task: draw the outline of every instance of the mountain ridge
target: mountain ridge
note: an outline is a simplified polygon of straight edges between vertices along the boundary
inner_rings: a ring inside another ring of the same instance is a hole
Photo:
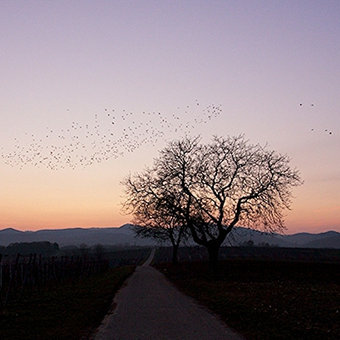
[[[119,227],[102,227],[80,228],[82,227],[59,229],[43,229],[35,231],[22,231],[12,228],[7,228],[0,230],[0,246],[7,246],[12,243],[21,242],[33,242],[42,241],[57,242],[60,246],[64,246],[86,244],[90,246],[95,244],[112,245],[126,245],[153,246],[157,244],[156,240],[148,239],[143,239],[135,237],[132,224],[127,223]],[[228,236],[223,245],[236,246],[246,244],[249,240],[255,245],[264,245],[284,247],[317,248],[333,248],[340,249],[340,233],[333,230],[320,233],[307,233],[307,232],[285,235],[274,233],[263,232],[242,227],[236,227]],[[195,244],[190,241],[189,244]]]

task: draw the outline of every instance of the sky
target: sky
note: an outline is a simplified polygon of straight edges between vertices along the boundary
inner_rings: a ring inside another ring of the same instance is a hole
[[[189,135],[200,135],[205,142],[214,135],[223,136],[244,134],[251,143],[259,143],[290,157],[292,167],[299,169],[304,185],[294,189],[291,210],[286,212],[286,233],[340,231],[340,9],[340,1],[202,1],[147,1],[85,1],[31,1],[1,0],[0,8],[0,229],[10,227],[22,230],[77,227],[96,227],[119,226],[132,220],[123,210],[124,189],[120,182],[130,173],[141,171],[149,165],[170,140]]]

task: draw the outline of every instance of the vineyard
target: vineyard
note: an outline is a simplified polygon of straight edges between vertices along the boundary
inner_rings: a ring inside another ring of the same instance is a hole
[[[138,265],[146,258],[150,251],[147,247],[142,249],[122,250],[99,254],[86,254],[75,256],[55,256],[47,257],[37,254],[9,256],[4,256],[0,254],[0,312],[10,304],[25,297],[33,292],[39,292],[54,289],[65,282],[74,282],[85,279],[96,274],[105,272],[110,268],[114,268],[129,265]]]

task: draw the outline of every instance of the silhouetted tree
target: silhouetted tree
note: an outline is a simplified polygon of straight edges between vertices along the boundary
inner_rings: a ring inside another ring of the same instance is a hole
[[[245,241],[243,244],[243,246],[248,247],[253,247],[254,245],[254,241],[252,240],[247,240],[249,241]]]
[[[259,145],[252,145],[242,136],[235,137],[214,137],[210,144],[201,144],[199,138],[186,138],[182,140],[172,142],[160,152],[160,157],[155,160],[153,167],[138,176],[138,180],[147,186],[152,182],[152,189],[157,188],[167,193],[167,197],[176,198],[168,200],[166,206],[169,212],[185,222],[185,226],[196,243],[207,248],[212,269],[216,270],[219,250],[221,245],[236,224],[267,231],[281,231],[284,227],[283,210],[290,207],[292,187],[302,184],[298,171],[289,167],[289,157],[277,153]],[[143,204],[149,208],[147,196]]]
[[[33,253],[51,256],[57,254],[59,250],[59,245],[56,243],[51,243],[47,241],[41,241],[39,242],[22,242],[12,243],[5,248],[4,252],[5,254],[9,254],[11,255],[19,253],[22,255],[27,255]]]
[[[155,172],[148,168],[144,173],[134,176],[130,176],[123,181],[126,191],[127,197],[124,206],[128,212],[133,214],[135,227],[134,230],[137,236],[147,238],[153,238],[159,242],[170,241],[172,245],[173,253],[172,260],[175,265],[178,261],[178,249],[181,242],[188,237],[184,216],[179,213],[179,211],[172,208],[177,205],[181,205],[181,194],[175,193],[171,189],[171,183],[166,184],[162,182],[162,178],[155,177]]]

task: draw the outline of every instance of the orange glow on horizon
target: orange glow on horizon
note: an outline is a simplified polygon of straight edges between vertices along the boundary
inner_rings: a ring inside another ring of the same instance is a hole
[[[100,209],[88,206],[84,210],[71,207],[65,210],[52,208],[42,211],[38,209],[22,211],[22,214],[16,214],[14,210],[9,210],[1,212],[1,220],[0,229],[11,228],[25,231],[28,230],[33,231],[41,229],[56,229],[75,228],[79,227],[84,228],[100,227],[98,228],[113,227],[119,227],[124,224],[131,223],[133,217],[122,212],[114,213],[114,209],[110,206]],[[325,211],[327,218],[316,211],[312,212],[307,207],[303,208],[299,207],[299,209],[294,209],[288,213],[285,222],[287,229],[284,233],[291,234],[301,232],[306,232],[317,233],[331,230],[340,231],[340,226],[338,222],[340,219],[340,213],[336,206]]]

